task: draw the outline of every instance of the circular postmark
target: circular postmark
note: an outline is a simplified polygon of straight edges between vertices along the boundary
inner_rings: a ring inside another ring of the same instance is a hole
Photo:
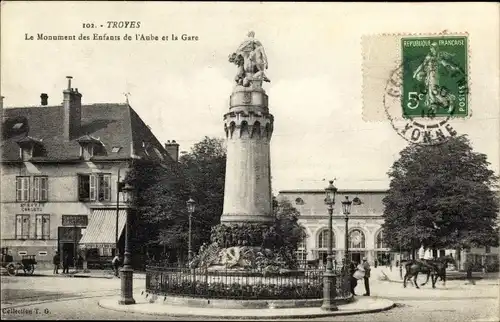
[[[467,75],[464,61],[460,63],[460,57],[455,62],[453,55],[446,51],[446,45],[458,44],[458,40],[437,40],[429,39],[412,39],[408,44],[416,44],[431,49],[427,52],[421,49],[412,55],[403,56],[403,62],[396,62],[396,67],[391,73],[386,85],[383,97],[384,110],[394,129],[401,137],[411,143],[429,145],[440,144],[457,135],[457,131],[453,128],[449,121],[455,117],[465,117],[469,114],[468,105],[468,96]],[[437,52],[438,44],[443,44],[444,50]],[[403,46],[407,44],[403,39]],[[407,52],[412,53],[410,48]]]

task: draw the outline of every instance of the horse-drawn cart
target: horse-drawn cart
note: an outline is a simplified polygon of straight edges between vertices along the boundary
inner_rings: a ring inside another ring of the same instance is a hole
[[[13,276],[17,275],[19,270],[22,269],[26,275],[33,275],[37,263],[34,255],[21,255],[21,262],[14,262],[13,256],[9,254],[7,248],[2,248],[1,263],[0,261],[1,267],[5,269],[8,275]]]

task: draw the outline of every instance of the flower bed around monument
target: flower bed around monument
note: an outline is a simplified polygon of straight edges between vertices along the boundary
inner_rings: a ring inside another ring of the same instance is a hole
[[[303,275],[295,276],[285,276],[281,275],[265,276],[256,272],[252,274],[236,275],[227,274],[223,271],[209,273],[205,270],[182,268],[169,268],[154,266],[148,266],[146,270],[146,292],[163,296],[170,296],[215,299],[251,300],[277,300],[306,299],[319,299],[323,297],[323,271],[315,270],[305,271]],[[337,285],[337,299],[341,300],[350,298],[349,287],[338,271]]]

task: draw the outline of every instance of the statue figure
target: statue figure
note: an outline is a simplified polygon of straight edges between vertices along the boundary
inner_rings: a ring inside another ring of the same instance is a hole
[[[265,75],[265,71],[268,67],[267,57],[264,48],[261,43],[261,42],[254,38],[255,33],[252,31],[248,33],[248,37],[245,41],[241,43],[237,50],[229,56],[229,61],[237,65],[238,67],[238,72],[235,78],[236,83],[245,87],[249,87],[252,83],[256,86],[260,87],[261,81],[270,82],[270,79]],[[253,81],[258,81],[260,82],[253,83]]]

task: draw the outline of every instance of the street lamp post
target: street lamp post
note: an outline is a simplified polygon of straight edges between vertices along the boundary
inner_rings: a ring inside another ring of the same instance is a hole
[[[400,279],[403,279],[402,268],[402,259],[401,242],[401,235],[399,238],[399,267]]]
[[[346,196],[344,201],[342,201],[342,206],[345,222],[345,262],[344,260],[345,266],[345,268],[346,272],[349,265],[349,253],[348,255],[349,249],[349,243],[348,224],[349,216],[352,203],[352,201],[350,201],[348,196]]]
[[[195,209],[195,202],[192,198],[188,198],[190,199],[186,202],[189,215],[189,224],[188,243],[188,263],[190,263],[192,259],[192,240],[191,242],[192,236],[192,214],[194,213]]]
[[[129,234],[130,232],[130,214],[132,209],[133,201],[133,187],[127,183],[121,190],[126,194],[127,198],[128,205],[126,214],[125,233],[124,261],[123,263],[124,265],[121,271],[121,298],[119,301],[119,305],[128,305],[136,303],[133,297],[133,270],[131,265],[130,242]]]
[[[329,221],[328,228],[329,232],[328,239],[327,258],[327,262],[326,269],[323,276],[324,284],[323,293],[323,303],[320,309],[327,311],[337,311],[338,309],[335,302],[336,292],[336,276],[333,270],[332,245],[333,247],[333,229],[332,225],[333,215],[333,207],[335,203],[335,196],[338,189],[333,185],[333,181],[329,181],[329,186],[325,189],[326,197],[325,202],[328,206]]]

